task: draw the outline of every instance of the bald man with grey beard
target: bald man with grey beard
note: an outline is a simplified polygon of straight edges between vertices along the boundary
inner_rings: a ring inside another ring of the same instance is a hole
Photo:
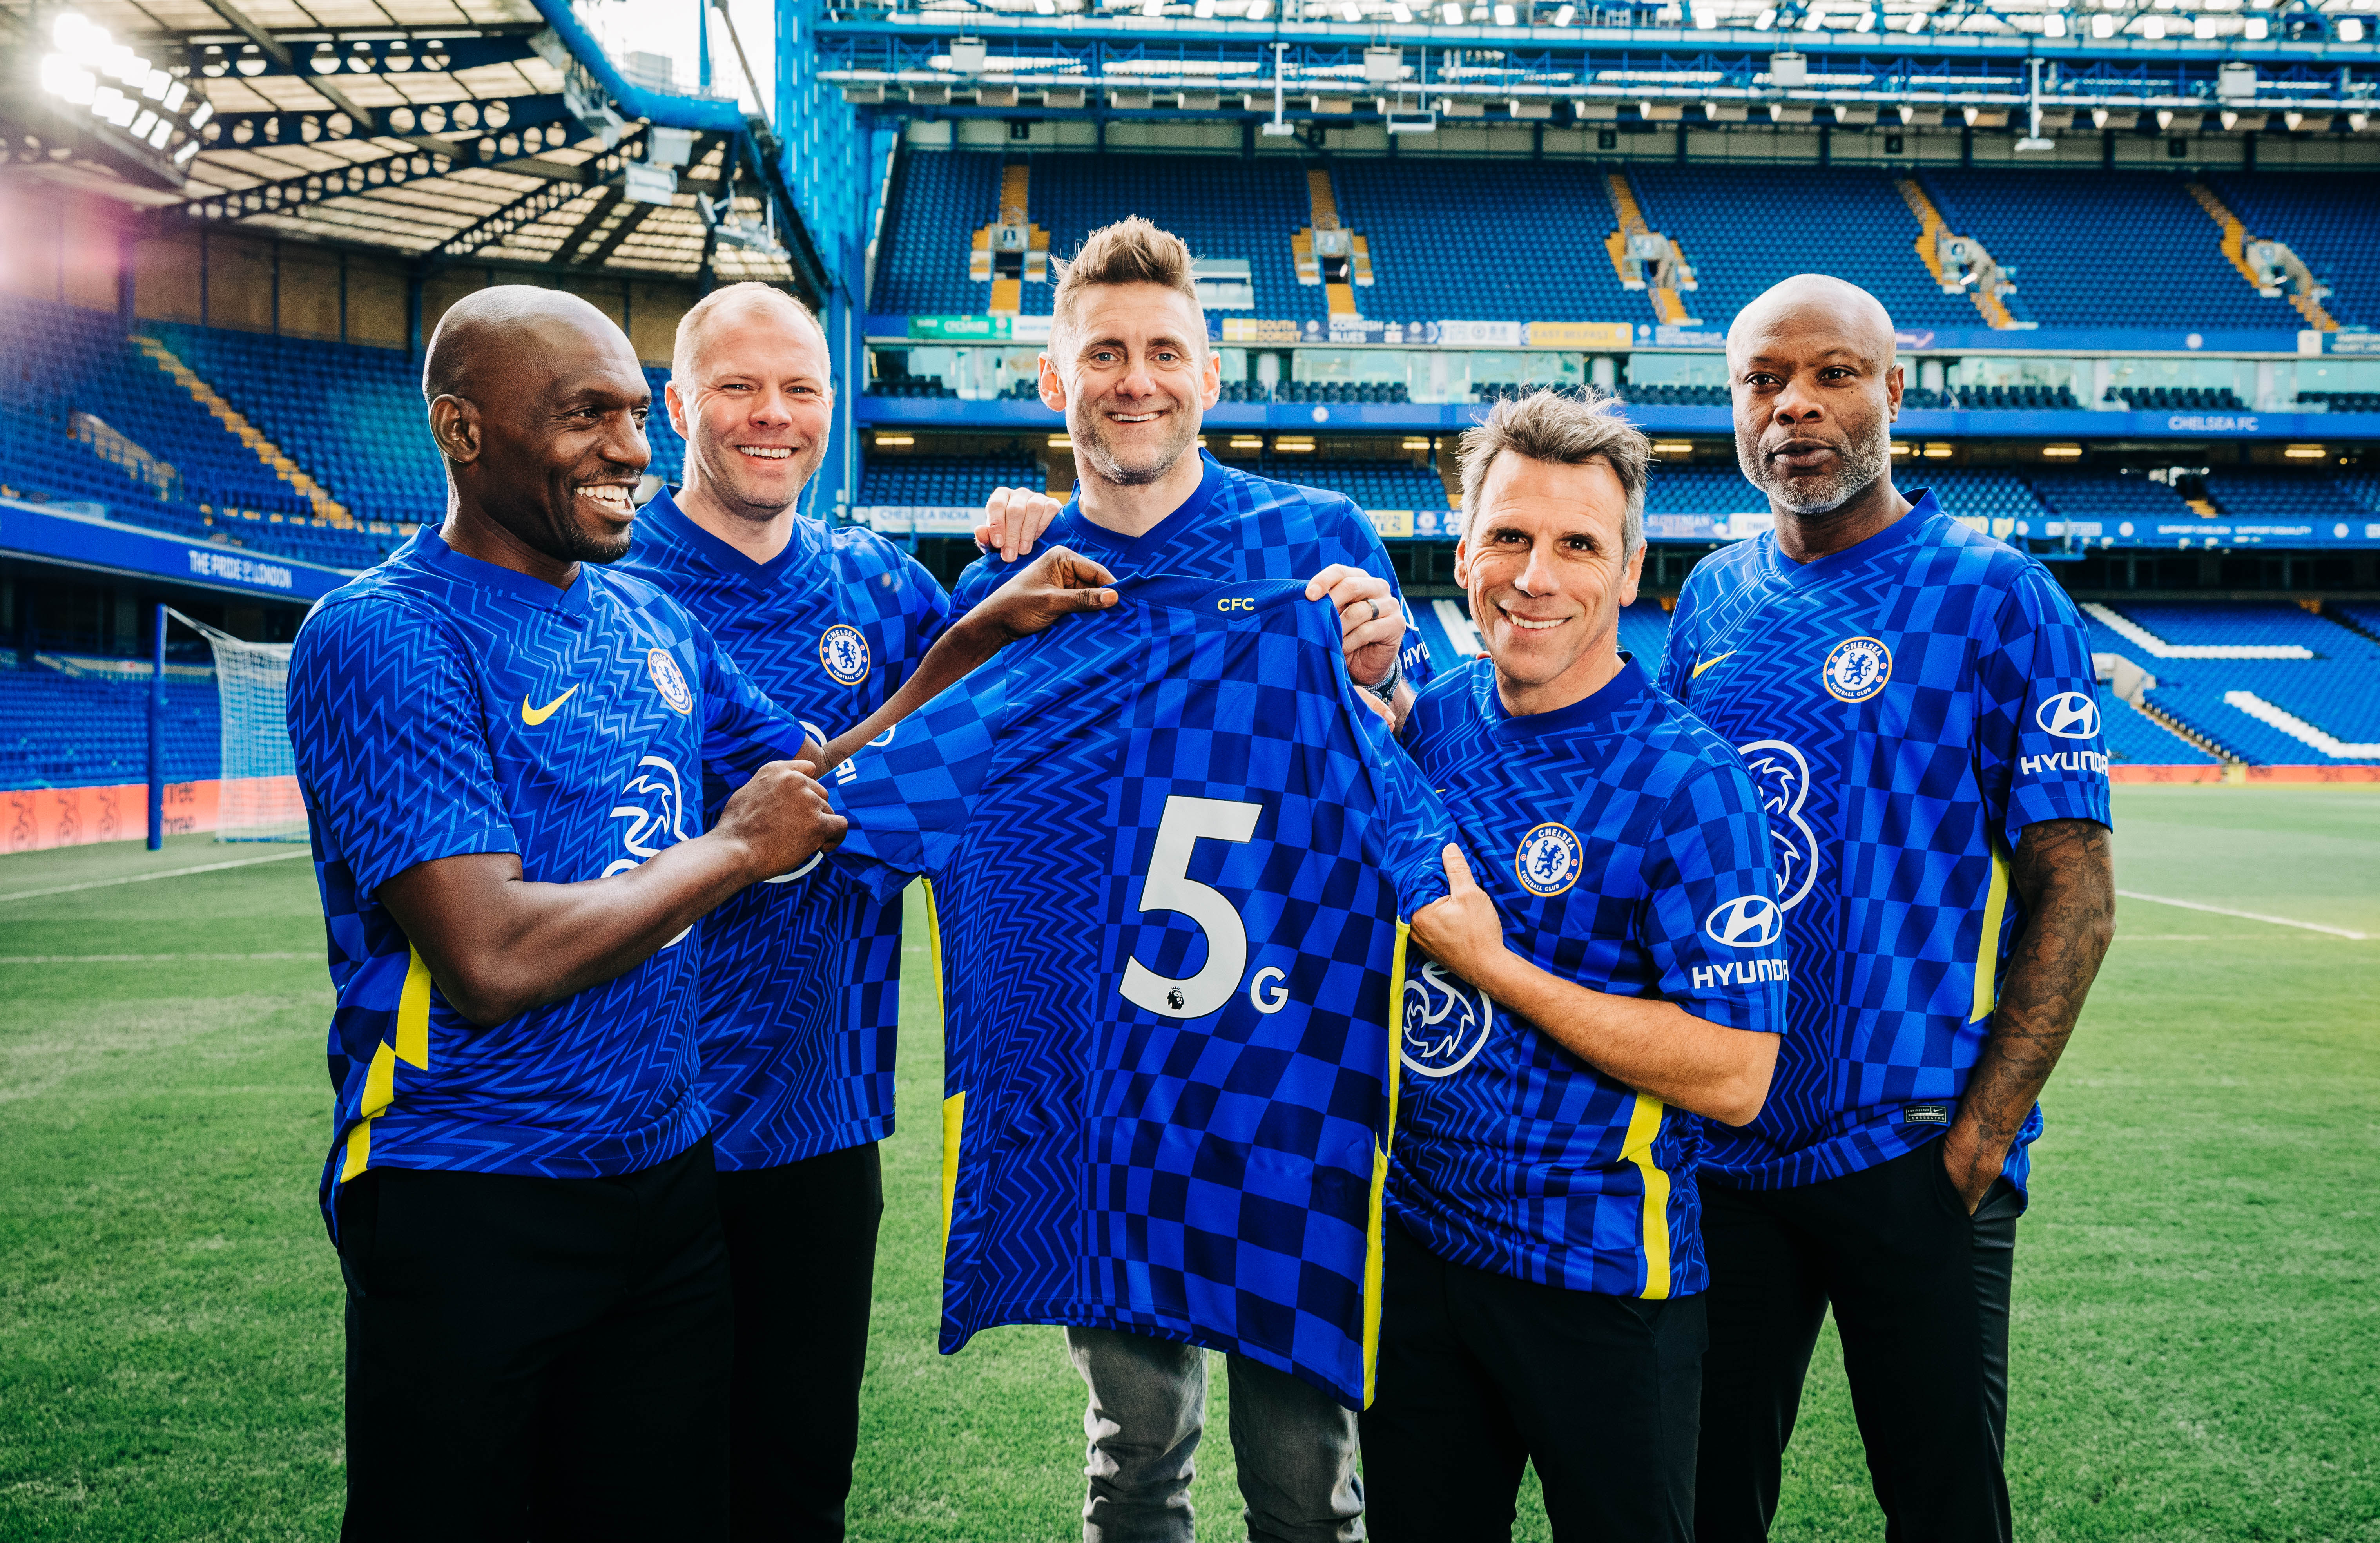
[[[1695,1507],[1700,1543],[1742,1543],[1767,1536],[1809,1361],[1823,1320],[1834,1316],[1868,1463],[1891,1539],[2007,1540],[2012,1521],[2003,1470],[2009,1314],[2017,1221],[2025,1207],[2040,1094],[2069,1038],[2114,929],[2107,774],[2089,644],[2073,604],[2038,561],[1950,517],[1925,489],[1905,496],[1893,480],[1889,439],[1903,391],[1891,320],[1873,296],[1833,277],[1803,274],[1771,288],[1734,320],[1728,352],[1740,465],[1774,511],[1775,531],[1714,553],[1689,576],[1668,638],[1661,686],[1734,746],[1764,796],[1777,863],[1776,905],[1713,916],[1706,929],[1738,947],[1784,939],[1790,973],[1787,1027],[1767,1103],[1749,1126],[1706,1124],[1703,1232],[1711,1280]]]

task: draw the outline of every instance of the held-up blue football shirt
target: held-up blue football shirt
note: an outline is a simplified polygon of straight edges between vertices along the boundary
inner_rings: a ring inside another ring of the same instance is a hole
[[[1450,672],[1419,697],[1404,728],[1405,744],[1457,822],[1475,880],[1497,905],[1512,952],[1560,978],[1610,995],[1667,1000],[1705,1022],[1752,1032],[1783,1033],[1788,974],[1767,832],[1756,793],[1731,747],[1651,685],[1632,659],[1589,698],[1558,711],[1515,717],[1505,710],[1486,660]],[[1402,1041],[1404,1074],[1390,1196],[1392,1215],[1439,1257],[1539,1284],[1648,1299],[1692,1294],[1707,1285],[1695,1175],[1704,1121],[1603,1074],[1457,977],[1416,957],[1405,978]]]
[[[324,909],[335,1003],[328,1046],[334,1100],[334,1142],[322,1184],[326,1219],[334,1185],[373,1166],[572,1177],[634,1172],[680,1153],[704,1136],[710,1118],[696,1089],[697,951],[681,938],[613,979],[486,1028],[453,1010],[377,893],[385,881],[425,861],[473,853],[517,853],[528,881],[578,883],[627,869],[704,830],[699,786],[708,768],[736,778],[799,750],[802,731],[744,678],[682,607],[641,580],[582,564],[569,590],[455,552],[427,526],[388,560],[321,601],[301,629],[290,663],[287,716]]]
[[[2039,562],[1944,515],[1927,492],[1897,523],[1847,551],[1802,565],[1782,557],[1769,533],[1713,553],[1688,577],[1669,634],[1662,684],[1737,749],[1767,808],[1792,974],[1788,1030],[1765,1112],[1742,1131],[1713,1126],[1706,1169],[1746,1188],[1787,1187],[1861,1171],[1912,1149],[1944,1132],[1985,1041],[2002,968],[2023,916],[2010,884],[2010,857],[2027,824],[2058,818],[2110,822],[2107,768],[2087,638],[2072,603]],[[2010,1152],[2003,1172],[2022,1190],[2041,1118],[2036,1107]]]
[[[953,590],[953,615],[963,615],[1022,565],[1050,545],[1063,545],[1101,564],[1118,579],[1160,575],[1197,577],[1226,582],[1293,579],[1302,583],[1333,564],[1357,568],[1389,582],[1399,607],[1404,604],[1392,564],[1370,520],[1342,494],[1268,479],[1222,464],[1202,450],[1203,479],[1192,496],[1157,526],[1137,538],[1123,537],[1084,517],[1076,497],[1066,504],[1030,554],[1004,563],[995,550],[965,569]],[[1409,623],[1399,658],[1406,678],[1417,687],[1431,679],[1432,667],[1426,640]]]
[[[817,861],[793,875],[744,890],[698,924],[702,960],[701,1095],[711,1112],[714,1159],[722,1171],[773,1167],[882,1138],[892,1131],[902,910],[899,899],[878,901],[845,870]],[[945,591],[916,561],[877,534],[797,516],[786,549],[760,565],[693,522],[664,490],[638,512],[631,553],[613,567],[645,578],[688,608],[750,681],[824,743],[863,720],[900,687],[941,628],[950,606]],[[714,819],[729,790],[715,777],[705,783],[706,818]]]
[[[1396,1088],[1392,1020],[1407,915],[1443,893],[1444,812],[1344,676],[1336,614],[1300,584],[1160,577],[1123,582],[1117,609],[1077,617],[1006,650],[828,779],[850,829],[835,857],[889,894],[915,872],[928,875],[945,1026],[943,1351],[994,1323],[1043,1322],[1113,1328],[1238,1352],[1307,1379],[1354,1407],[1368,1400],[1378,1319],[1381,1216]]]

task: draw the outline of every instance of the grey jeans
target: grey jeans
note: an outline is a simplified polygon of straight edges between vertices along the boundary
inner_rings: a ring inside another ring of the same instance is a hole
[[[1087,1384],[1085,1543],[1193,1543],[1193,1514],[1188,1493],[1205,1419],[1208,1353],[1197,1346],[1110,1330],[1070,1328],[1066,1331],[1070,1357]],[[1356,1416],[1320,1391],[1292,1376],[1237,1355],[1227,1355],[1231,1433],[1249,1543],[1355,1543],[1365,1537]]]

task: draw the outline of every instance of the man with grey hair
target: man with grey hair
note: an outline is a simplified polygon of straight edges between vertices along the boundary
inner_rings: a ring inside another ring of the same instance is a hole
[[[1649,444],[1610,404],[1542,392],[1498,406],[1463,441],[1463,533],[1455,560],[1488,654],[1424,688],[1402,728],[1402,742],[1444,799],[1462,837],[1443,854],[1451,893],[1415,914],[1401,1027],[1403,1086],[1388,1195],[1390,1217],[1376,1401],[1362,1418],[1376,1543],[1429,1543],[1508,1536],[1524,1466],[1535,1464],[1556,1538],[1690,1539],[1705,1322],[1696,1164],[1704,1119],[1741,1125],[1761,1110],[1784,1020],[1785,963],[1775,937],[1773,860],[1756,791],[1731,747],[1688,715],[1618,648],[1617,617],[1637,593]]]
[[[731,1522],[736,1537],[841,1539],[856,1447],[882,1192],[878,1143],[892,1131],[903,905],[875,903],[846,872],[819,863],[746,891],[703,920],[702,1097],[710,1109],[717,1191],[735,1286],[735,1349],[731,1425]],[[871,717],[913,676],[949,623],[949,600],[931,574],[881,534],[801,516],[796,505],[828,450],[834,394],[826,340],[814,316],[792,295],[750,282],[712,291],[678,325],[666,410],[687,443],[683,485],[661,492],[637,514],[633,552],[618,567],[648,579],[688,608],[752,681],[822,745]],[[1014,549],[1029,549],[1058,506],[1036,490],[1001,490],[986,513]],[[713,808],[727,791],[712,783],[703,792]]]
[[[1890,318],[1872,295],[1814,273],[1779,283],[1736,317],[1727,340],[1740,462],[1775,511],[1775,531],[1716,553],[1688,577],[1667,643],[1663,685],[1740,751],[1771,813],[1781,933],[1792,974],[1790,1027],[1765,1112],[1742,1128],[1710,1127],[1705,1233],[1713,1277],[1695,1516],[1702,1540],[1762,1539],[1778,1505],[1781,1464],[1819,1328],[1832,1311],[1876,1494],[1891,1537],[2006,1540],[2012,1522],[2002,1466],[2011,1260],[2041,1115],[2035,1102],[2070,1033],[2114,928],[2107,773],[2090,648],[2072,602],[2039,562],[1947,516],[1927,491],[1905,497],[1891,478],[1890,433],[1903,389]]]

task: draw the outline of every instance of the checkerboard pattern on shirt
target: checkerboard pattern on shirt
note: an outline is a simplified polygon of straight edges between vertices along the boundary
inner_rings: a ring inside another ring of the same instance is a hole
[[[1770,534],[1715,553],[1689,576],[1671,626],[1661,682],[1739,750],[1768,808],[1792,975],[1789,1031],[1764,1113],[1744,1130],[1713,1127],[1706,1168],[1745,1187],[1786,1187],[1864,1170],[1942,1135],[1986,1039],[2001,970],[2022,921],[2022,901],[2009,886],[2009,858],[2027,824],[2063,818],[2110,823],[2107,769],[2087,637],[2071,602],[2039,562],[1942,514],[1928,492],[1896,524],[1848,551],[1803,565],[1782,559]],[[2041,1115],[2036,1107],[2010,1151],[2004,1172],[2022,1190]]]
[[[1547,972],[1597,992],[1667,1001],[1716,1026],[1781,1035],[1789,986],[1768,837],[1757,794],[1731,747],[1652,686],[1633,660],[1588,699],[1549,712],[1514,717],[1502,707],[1491,665],[1480,660],[1444,675],[1418,699],[1405,727],[1405,744],[1457,822],[1475,878],[1506,918],[1508,946]],[[1611,1078],[1438,965],[1415,962],[1403,1001],[1404,1088],[1390,1197],[1397,1219],[1439,1257],[1547,1286],[1648,1298],[1692,1294],[1706,1286],[1696,1178],[1703,1121]]]
[[[696,949],[678,940],[614,978],[488,1028],[455,1012],[378,894],[386,881],[422,862],[475,853],[516,853],[528,881],[574,883],[617,873],[705,829],[697,790],[707,772],[738,783],[761,763],[798,752],[801,730],[747,681],[680,605],[639,579],[583,564],[569,590],[456,553],[427,527],[387,561],[322,601],[300,631],[289,669],[288,724],[309,815],[336,996],[328,1045],[335,1118],[322,1188],[326,1218],[334,1184],[373,1166],[579,1177],[631,1172],[680,1153],[704,1135],[710,1118],[696,1090]]]
[[[701,1094],[713,1113],[713,1157],[723,1171],[773,1167],[881,1138],[892,1131],[902,902],[875,899],[845,871],[820,863],[784,881],[745,889],[698,924],[703,964]],[[637,574],[685,604],[759,688],[824,743],[864,719],[900,687],[942,628],[950,609],[946,592],[915,560],[875,533],[796,516],[784,551],[759,565],[692,521],[664,491],[638,512],[633,551],[615,569]],[[714,778],[706,784],[706,816],[713,819],[728,790]]]
[[[1123,537],[1083,517],[1078,500],[1070,500],[1034,550],[1062,544],[1102,564],[1119,579],[1146,576],[1190,576],[1228,583],[1263,579],[1305,581],[1332,564],[1357,568],[1387,581],[1401,606],[1402,590],[1386,550],[1369,519],[1342,493],[1283,482],[1229,467],[1202,451],[1203,478],[1194,495],[1159,525],[1137,538]],[[964,614],[1032,556],[1004,563],[996,552],[982,556],[961,575],[953,591],[953,614]],[[1428,683],[1433,669],[1425,638],[1409,625],[1398,660],[1406,678],[1417,686]]]
[[[886,891],[919,871],[931,881],[946,1027],[944,1351],[990,1324],[1035,1321],[1116,1327],[1243,1353],[1304,1378],[1355,1407],[1366,1400],[1378,1306],[1378,1233],[1395,1087],[1390,1029],[1405,914],[1443,894],[1444,812],[1344,679],[1335,615],[1294,583],[1223,584],[1177,577],[1125,582],[1121,605],[1011,648],[830,780],[851,829],[834,858]]]

